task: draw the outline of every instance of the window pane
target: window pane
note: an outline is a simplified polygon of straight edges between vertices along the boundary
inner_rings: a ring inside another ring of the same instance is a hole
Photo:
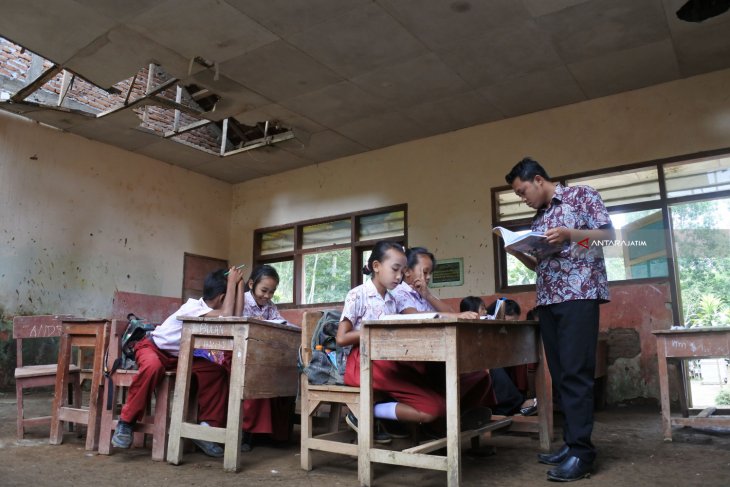
[[[536,282],[536,273],[530,270],[516,258],[514,256],[505,253],[507,260],[507,286],[526,285],[534,285]],[[516,233],[521,235],[529,232],[531,230],[515,230]]]
[[[603,250],[609,281],[657,277],[666,277],[668,273],[665,240],[665,231],[663,223],[661,210],[657,209],[650,210],[611,214],[611,219],[616,232],[615,240],[612,245],[604,245]]]
[[[330,245],[351,243],[351,219],[346,219],[337,221],[322,223],[303,227],[303,242],[302,249],[308,249]]]
[[[288,229],[279,230],[263,233],[261,235],[261,255],[266,255],[283,252],[290,252],[294,250],[294,228],[286,228]]]
[[[392,212],[363,216],[359,218],[359,240],[365,240],[376,239],[380,240],[404,235],[405,212],[402,210]]]
[[[280,281],[272,300],[275,304],[288,303],[293,303],[294,271],[294,264],[292,260],[268,264],[275,268],[280,277]]]
[[[302,304],[307,304],[333,302],[343,302],[350,288],[351,262],[351,248],[325,252],[321,252],[303,255],[303,262],[304,266],[302,288]]]
[[[582,185],[590,186],[598,191],[607,207],[639,202],[657,200],[659,199],[659,192],[658,173],[656,168],[637,169],[604,175],[581,178],[566,181],[569,186]]]
[[[689,327],[702,326],[730,326],[730,247],[727,243],[730,239],[730,230],[727,225],[730,220],[730,198],[716,200],[695,202],[670,206],[675,249],[684,325]]]
[[[719,158],[691,163],[667,165],[664,169],[668,197],[675,197],[716,192],[730,189],[730,158]]]
[[[362,252],[362,265],[360,269],[360,272],[362,272],[362,268],[366,265],[370,256],[372,252],[372,250],[365,250],[363,251]],[[366,274],[362,273],[362,282],[365,283],[366,281],[371,279],[371,276]]]
[[[499,221],[507,221],[519,219],[530,218],[535,214],[535,210],[522,203],[520,198],[511,189],[503,191],[497,193],[497,213]]]

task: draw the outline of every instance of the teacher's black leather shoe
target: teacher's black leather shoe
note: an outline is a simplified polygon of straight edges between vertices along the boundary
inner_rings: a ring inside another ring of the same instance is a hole
[[[574,456],[570,456],[563,461],[560,465],[555,468],[548,471],[547,476],[548,480],[566,482],[578,480],[590,477],[593,464]]]
[[[538,454],[538,461],[543,464],[552,465],[556,466],[561,464],[568,456],[569,448],[567,445],[563,445],[557,452],[551,453],[542,453]]]

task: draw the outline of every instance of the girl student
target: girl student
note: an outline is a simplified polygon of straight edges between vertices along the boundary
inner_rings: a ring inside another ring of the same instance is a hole
[[[406,250],[407,265],[404,271],[404,280],[391,292],[396,299],[398,313],[408,314],[413,313],[436,312],[443,316],[450,316],[468,319],[478,319],[479,315],[472,311],[454,313],[450,306],[431,293],[428,287],[436,261],[433,254],[423,247],[413,247]]]
[[[279,276],[275,268],[270,265],[265,264],[256,266],[253,270],[247,282],[248,291],[244,294],[244,301],[243,316],[247,316],[265,320],[284,320],[272,300],[279,283]]]
[[[254,445],[254,434],[261,435],[268,434],[275,443],[285,442],[289,439],[291,428],[291,416],[295,398],[282,397],[278,398],[245,400],[243,405],[244,415],[242,426],[244,433],[241,447],[241,451],[250,451]],[[275,268],[265,264],[256,266],[252,271],[246,285],[249,290],[244,293],[242,316],[265,320],[284,320],[272,300],[279,283],[279,276]]]
[[[393,242],[380,241],[375,246],[363,271],[372,278],[349,291],[345,300],[341,320],[339,324],[336,339],[339,346],[345,347],[345,368],[344,381],[346,385],[360,387],[360,328],[363,320],[377,319],[385,315],[396,313],[396,301],[390,292],[401,282],[407,261],[402,245]],[[377,395],[388,397],[391,401],[375,405],[373,413],[376,418],[418,423],[430,423],[445,416],[445,396],[433,386],[430,379],[406,362],[384,361],[375,361],[371,364],[373,389]],[[467,420],[465,413],[463,422],[470,427],[487,422],[492,413],[487,409]],[[351,410],[345,419],[353,429],[357,430],[357,419]]]
[[[453,312],[452,308],[430,292],[428,285],[430,281],[436,262],[435,256],[424,247],[413,247],[406,250],[407,265],[404,274],[404,281],[394,289],[392,293],[396,300],[396,308],[398,313],[407,314],[430,312],[438,312],[440,316],[453,317],[467,319],[479,319],[480,315],[473,310],[462,310],[458,313]],[[476,411],[480,407],[497,405],[497,401],[494,394],[491,377],[487,371],[476,371],[460,375],[461,406]],[[439,391],[445,391],[445,367],[443,363],[437,362],[407,362],[419,372],[427,375]],[[393,429],[389,424],[388,431]]]

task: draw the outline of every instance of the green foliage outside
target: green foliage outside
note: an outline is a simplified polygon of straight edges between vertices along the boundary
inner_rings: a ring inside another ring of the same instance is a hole
[[[318,303],[343,302],[351,286],[351,250],[347,248],[328,252],[321,252],[303,255],[304,268],[302,288],[303,292],[302,303],[307,304]]]
[[[719,406],[720,405],[730,405],[730,389],[724,388],[717,394],[717,395],[715,399],[715,404]]]
[[[691,203],[673,206],[671,210],[682,304],[682,313],[685,327],[730,326],[730,245],[727,219],[730,214],[730,200],[716,200]]]

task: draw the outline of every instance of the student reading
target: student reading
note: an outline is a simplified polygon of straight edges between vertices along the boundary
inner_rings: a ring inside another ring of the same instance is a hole
[[[360,328],[363,320],[377,319],[385,315],[396,313],[396,301],[390,292],[401,282],[407,262],[402,246],[394,242],[380,241],[375,246],[363,271],[372,276],[370,280],[348,292],[337,333],[337,344],[345,348],[346,363],[344,379],[345,384],[358,387],[360,383]],[[391,361],[373,361],[372,366],[372,383],[375,394],[392,402],[377,404],[373,412],[376,418],[422,423],[430,423],[446,415],[445,396],[432,385],[432,380],[407,363]],[[489,420],[490,412],[485,416],[469,415],[469,427],[475,427]],[[349,425],[357,430],[357,419],[351,410],[346,419]],[[487,408],[477,410],[482,413]]]
[[[590,476],[597,453],[591,439],[593,424],[593,394],[595,359],[599,321],[599,304],[607,302],[609,297],[605,264],[600,246],[584,248],[574,243],[584,240],[613,240],[614,234],[610,217],[598,192],[587,186],[566,187],[550,180],[544,168],[533,159],[525,158],[515,165],[505,178],[521,201],[536,211],[531,227],[533,231],[544,232],[549,243],[554,245],[571,244],[559,253],[539,258],[513,252],[514,256],[530,269],[536,271],[537,307],[542,338],[553,383],[558,392],[560,404],[564,417],[563,436],[565,444],[555,453],[538,455],[539,462],[557,466],[547,472],[548,479],[558,481],[571,481]]]

